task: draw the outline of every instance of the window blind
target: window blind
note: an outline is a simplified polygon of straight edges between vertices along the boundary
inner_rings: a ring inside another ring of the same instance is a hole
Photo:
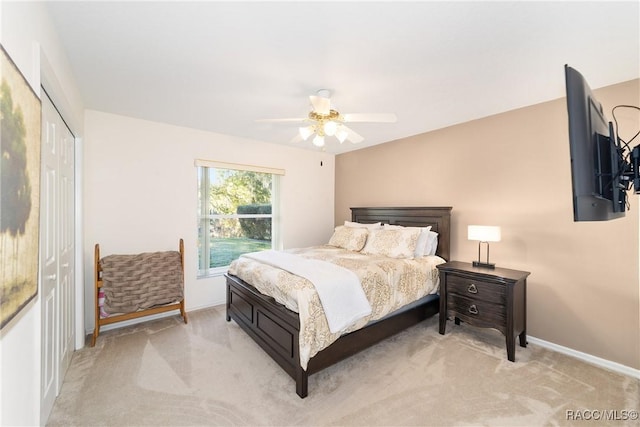
[[[285,175],[285,170],[283,169],[252,165],[240,164],[216,161],[200,159],[196,159],[194,163],[196,167],[204,167],[226,169],[230,169],[255,172],[266,173],[276,175]]]

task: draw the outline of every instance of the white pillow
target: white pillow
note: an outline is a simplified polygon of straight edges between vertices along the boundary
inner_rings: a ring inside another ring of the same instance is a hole
[[[429,234],[432,226],[422,227],[407,227],[396,225],[384,224],[383,229],[419,229],[420,233],[414,254],[415,257],[420,257],[424,256],[429,255],[428,250],[430,246]],[[437,233],[435,233],[437,237]],[[437,239],[436,244],[437,246]]]
[[[370,230],[366,243],[361,253],[370,254],[382,255],[394,258],[414,258],[418,238],[421,232],[419,228],[410,229],[406,228],[393,229],[386,228]]]
[[[429,230],[428,235],[428,239],[424,255],[435,255],[437,250],[438,242],[438,233]]]
[[[370,230],[374,229],[378,229],[382,228],[381,222],[373,223],[370,224],[366,223],[350,222],[352,221],[345,221],[343,225],[347,227],[360,228],[366,228]]]
[[[366,243],[369,230],[365,228],[358,228],[352,227],[338,226],[334,228],[334,232],[328,243],[328,245],[342,248],[353,251],[358,251],[362,250]]]

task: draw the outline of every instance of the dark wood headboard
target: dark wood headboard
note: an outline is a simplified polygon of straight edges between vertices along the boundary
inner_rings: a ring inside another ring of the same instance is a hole
[[[450,260],[450,219],[452,207],[352,207],[352,221],[362,223],[373,223],[380,222],[395,225],[418,227],[422,227],[431,226],[433,231],[438,233],[438,246],[436,254],[448,261]]]

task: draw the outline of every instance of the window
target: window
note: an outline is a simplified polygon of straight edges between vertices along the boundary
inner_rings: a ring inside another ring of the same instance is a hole
[[[277,213],[278,201],[279,176],[283,174],[282,170],[199,160],[196,161],[198,181],[198,277],[206,277],[224,272],[232,261],[244,253],[259,251],[278,247],[278,217]]]

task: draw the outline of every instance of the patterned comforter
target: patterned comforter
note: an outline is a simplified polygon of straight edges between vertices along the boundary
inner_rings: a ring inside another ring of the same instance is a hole
[[[293,311],[299,313],[300,321],[300,361],[302,368],[306,370],[309,359],[344,334],[361,328],[373,320],[377,320],[398,309],[426,295],[437,293],[439,284],[437,265],[446,261],[436,256],[429,256],[413,259],[397,259],[379,255],[369,255],[325,245],[286,251],[308,258],[323,260],[351,270],[358,276],[372,309],[371,315],[363,318],[344,330],[337,333],[331,333],[319,298],[312,283],[305,279],[280,269],[243,257],[232,262],[228,272],[252,285],[262,293],[270,296]]]

